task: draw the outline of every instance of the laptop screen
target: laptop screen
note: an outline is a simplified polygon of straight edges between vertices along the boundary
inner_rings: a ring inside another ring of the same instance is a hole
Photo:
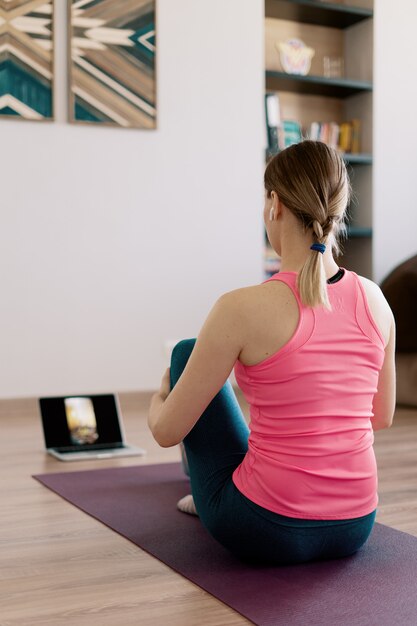
[[[51,448],[66,447],[85,448],[123,442],[116,398],[112,393],[105,395],[75,396],[43,398],[39,399],[46,447]]]

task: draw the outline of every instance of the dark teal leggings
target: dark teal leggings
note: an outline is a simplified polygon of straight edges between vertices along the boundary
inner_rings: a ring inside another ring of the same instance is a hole
[[[249,561],[274,564],[295,564],[309,561],[338,558],[353,554],[365,543],[371,532],[375,519],[376,511],[360,518],[344,520],[310,520],[289,518],[260,507],[244,496],[235,486],[232,480],[233,471],[242,461],[247,451],[249,430],[229,381],[215,397],[185,439],[184,444],[189,470],[192,494],[202,523],[212,536],[238,557]],[[171,361],[171,388],[176,384],[192,351],[195,339],[181,341],[174,349]]]

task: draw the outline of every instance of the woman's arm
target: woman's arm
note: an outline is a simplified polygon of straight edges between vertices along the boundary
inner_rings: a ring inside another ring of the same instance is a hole
[[[359,277],[365,289],[368,303],[372,316],[380,331],[382,336],[385,340],[385,353],[384,362],[379,375],[378,388],[373,401],[373,416],[371,420],[374,431],[390,427],[392,423],[396,401],[395,345],[395,322],[393,314],[387,301],[378,285],[363,277]]]
[[[242,349],[245,334],[242,311],[239,300],[238,291],[223,295],[215,304],[201,330],[190,358],[181,376],[173,390],[169,393],[169,369],[164,376],[160,391],[153,396],[151,403],[148,424],[156,441],[163,447],[170,447],[180,443],[193,427],[208,405],[227,380]]]
[[[396,385],[395,362],[395,323],[392,315],[390,334],[388,342],[385,349],[385,356],[383,365],[379,375],[378,388],[373,401],[373,416],[371,419],[372,426],[374,431],[390,427],[392,424],[396,402]]]

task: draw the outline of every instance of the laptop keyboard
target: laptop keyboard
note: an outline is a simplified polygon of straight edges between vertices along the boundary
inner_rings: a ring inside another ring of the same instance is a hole
[[[90,445],[80,445],[76,447],[59,447],[53,448],[58,452],[67,454],[83,452],[93,452],[109,450],[122,449],[126,447],[124,443],[116,443],[112,444],[97,444],[93,447]]]

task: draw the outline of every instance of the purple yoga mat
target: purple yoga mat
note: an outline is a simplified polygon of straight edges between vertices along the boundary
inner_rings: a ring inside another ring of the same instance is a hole
[[[180,513],[176,508],[176,501],[190,490],[179,464],[166,464],[40,475],[33,477],[76,506],[128,539],[228,605],[254,623],[263,626],[417,626],[417,538],[377,523],[368,542],[356,555],[338,560],[280,567],[246,565],[232,556],[208,534],[197,518]]]

